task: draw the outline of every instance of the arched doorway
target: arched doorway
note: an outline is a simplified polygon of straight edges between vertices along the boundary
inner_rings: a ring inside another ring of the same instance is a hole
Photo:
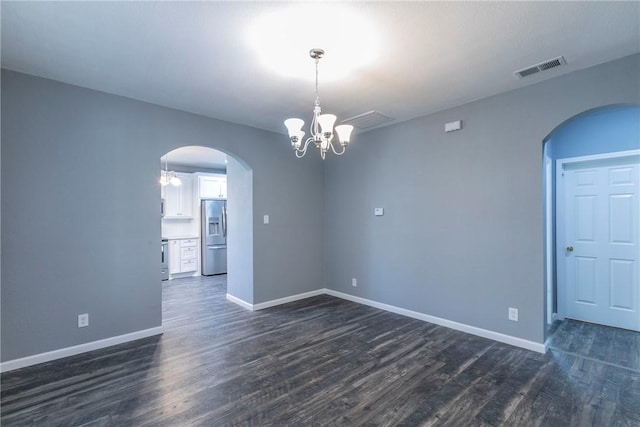
[[[210,147],[194,146],[183,146],[165,153],[161,158],[161,171],[159,175],[159,193],[163,214],[161,222],[161,232],[163,243],[164,268],[168,270],[165,278],[169,281],[175,279],[204,276],[225,277],[226,294],[247,301],[253,301],[253,188],[252,169],[247,163],[233,155]],[[225,216],[215,223],[215,233],[224,238],[216,244],[217,253],[224,251],[227,255],[216,260],[217,270],[202,270],[206,263],[207,243],[204,239],[202,206],[205,200],[214,200],[224,206]]]
[[[569,271],[561,262],[573,260],[578,254],[572,250],[574,245],[566,242],[567,236],[565,228],[566,217],[564,213],[566,202],[563,191],[557,191],[558,184],[564,186],[564,165],[571,163],[579,165],[581,161],[595,161],[599,159],[619,157],[619,154],[632,152],[640,150],[640,106],[616,106],[603,107],[586,111],[570,118],[554,129],[544,140],[543,158],[543,179],[545,218],[545,300],[546,322],[549,327],[554,319],[563,319],[566,312],[567,290],[565,284],[568,272],[575,271],[575,264]],[[630,303],[638,300],[640,285],[636,275],[628,285],[625,291],[629,296]],[[607,226],[601,222],[593,220],[593,231]],[[637,209],[636,210],[632,219],[638,227]],[[596,301],[588,302],[586,296],[581,303],[595,305]],[[632,172],[632,176],[637,180],[637,172]],[[637,240],[637,227],[634,235]],[[604,298],[614,298],[610,295]]]

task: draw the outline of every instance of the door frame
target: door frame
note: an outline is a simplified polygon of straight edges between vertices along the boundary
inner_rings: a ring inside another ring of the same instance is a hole
[[[556,209],[555,216],[555,245],[556,243],[554,261],[556,269],[556,283],[557,319],[564,320],[566,313],[566,286],[560,286],[561,282],[561,277],[565,277],[566,272],[565,267],[565,263],[561,261],[561,256],[564,260],[564,252],[565,244],[564,240],[565,232],[565,189],[563,184],[562,175],[567,166],[582,163],[611,159],[618,159],[640,155],[640,149],[635,150],[631,150],[559,159],[555,160],[555,205]]]

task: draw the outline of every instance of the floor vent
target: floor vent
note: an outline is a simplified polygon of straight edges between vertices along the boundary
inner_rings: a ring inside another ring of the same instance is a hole
[[[393,118],[389,117],[378,112],[373,110],[346,119],[341,121],[341,124],[349,124],[354,126],[360,129],[365,129],[370,128],[394,120]]]
[[[513,72],[519,78],[524,78],[534,74],[564,65],[566,65],[566,61],[563,56],[560,56],[523,69]]]

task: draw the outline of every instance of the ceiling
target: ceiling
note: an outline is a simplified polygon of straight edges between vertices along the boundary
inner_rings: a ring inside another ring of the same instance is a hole
[[[226,165],[227,155],[221,151],[201,146],[184,146],[176,149],[168,153],[161,158],[161,162],[163,169],[165,166],[165,160],[170,168],[177,165],[188,166],[193,168],[214,169],[226,170]]]
[[[635,53],[640,52],[640,2],[334,2],[321,4],[298,2],[1,2],[2,67],[266,130],[284,133],[283,119],[294,116],[309,121],[314,99],[314,65],[307,52],[314,47],[324,48],[327,54],[320,64],[320,94],[323,111],[334,113],[341,119],[374,110],[394,119],[389,125]],[[562,55],[568,64],[521,80],[515,77],[513,71]]]

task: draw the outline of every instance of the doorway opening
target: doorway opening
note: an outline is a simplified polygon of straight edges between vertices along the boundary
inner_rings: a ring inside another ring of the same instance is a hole
[[[597,316],[584,316],[584,312],[624,312],[636,326],[635,330],[640,329],[640,284],[637,271],[640,254],[640,227],[638,215],[638,177],[640,170],[633,165],[640,153],[640,106],[607,106],[579,114],[562,123],[544,139],[543,165],[545,276],[545,308],[546,338],[550,338],[554,321],[568,318],[595,323],[624,327]]]
[[[244,161],[230,154],[209,147],[195,146],[182,146],[166,153],[161,157],[158,185],[161,210],[162,270],[162,288],[170,287],[174,280],[212,283],[212,286],[225,287],[223,293],[251,301],[253,293],[253,279],[252,170]],[[165,296],[173,293],[163,291],[163,306],[170,302],[165,300]],[[163,309],[163,324],[166,319]]]

